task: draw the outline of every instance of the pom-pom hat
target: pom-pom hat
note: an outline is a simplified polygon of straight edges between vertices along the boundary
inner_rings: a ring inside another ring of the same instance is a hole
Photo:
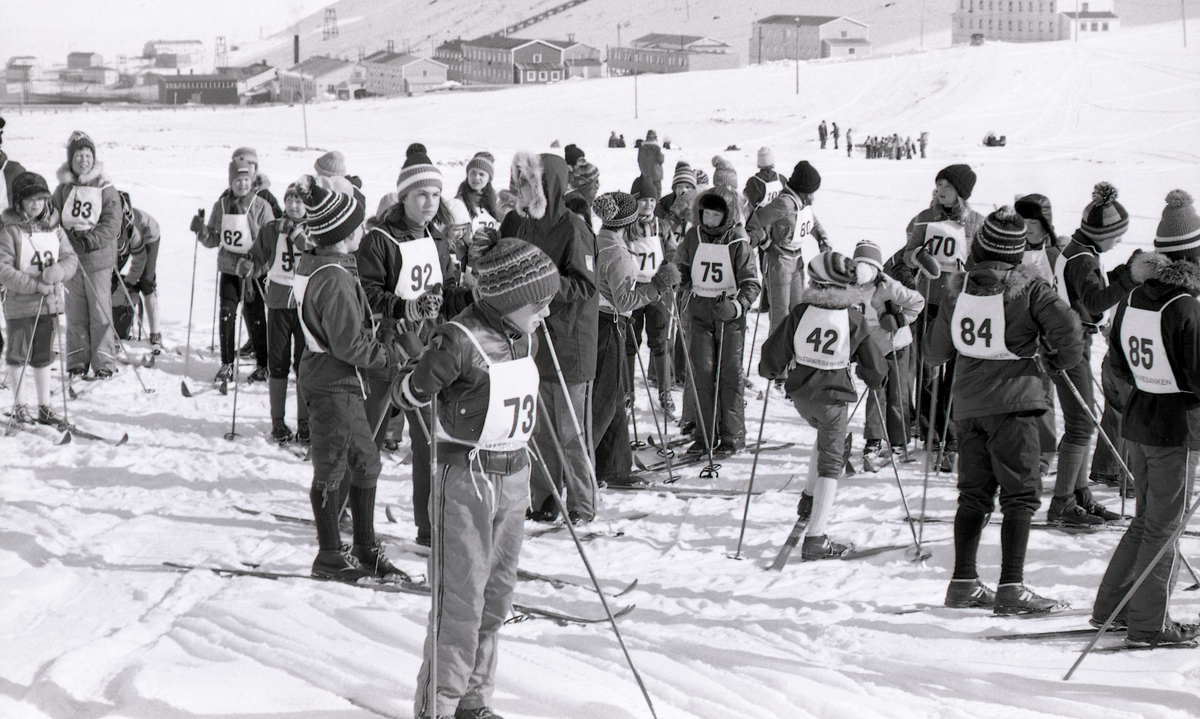
[[[1183,190],[1177,189],[1171,191],[1166,198],[1166,206],[1163,211],[1154,242],[1155,249],[1174,259],[1191,258],[1200,258],[1200,218],[1197,214],[1192,196]]]
[[[75,152],[82,148],[88,148],[92,153],[94,159],[97,154],[94,143],[90,136],[83,132],[76,130],[70,136],[67,145],[67,161],[70,162]]]
[[[516,238],[502,238],[475,262],[473,273],[477,281],[477,295],[479,300],[502,314],[506,314],[526,306],[545,306],[559,290],[560,280],[558,271],[552,260],[537,247]]]
[[[871,264],[881,271],[883,270],[883,257],[880,247],[876,244],[868,240],[862,240],[856,246],[854,251],[853,258],[856,262]]]
[[[490,182],[494,176],[494,158],[492,154],[486,151],[482,151],[476,153],[468,163],[466,168],[468,172],[473,169],[477,169],[485,172],[488,176]]]
[[[313,177],[307,176],[295,182],[297,192],[306,207],[309,238],[317,246],[328,247],[348,238],[362,225],[365,219],[365,207],[355,196],[346,194],[324,187],[317,183]]]
[[[857,278],[857,273],[855,261],[831,250],[817,254],[808,264],[810,280],[813,284],[845,289],[854,284]]]
[[[329,177],[340,177],[346,175],[346,166],[345,159],[342,153],[338,151],[330,151],[317,159],[314,164],[314,168],[318,175]]]
[[[443,188],[441,172],[424,153],[412,153],[407,157],[397,182],[397,197],[402,200],[411,191],[424,188],[435,187],[440,190]]]
[[[1023,259],[1026,243],[1027,230],[1024,218],[1008,206],[999,209],[987,216],[979,234],[972,246],[972,252],[978,261],[998,261],[1017,264]]]
[[[696,175],[690,164],[685,161],[679,161],[676,165],[671,185],[673,187],[682,184],[695,188],[697,185]]]
[[[1094,186],[1091,203],[1085,208],[1079,231],[1085,238],[1093,243],[1097,243],[1118,238],[1125,234],[1129,223],[1129,216],[1124,207],[1117,201],[1118,189],[1108,182],[1100,182]]]
[[[767,146],[762,146],[757,153],[757,166],[761,168],[772,167],[775,163],[773,153],[771,148]]]
[[[593,211],[601,220],[604,228],[613,229],[620,229],[633,223],[637,217],[637,201],[632,194],[616,191],[599,195],[593,204]]]

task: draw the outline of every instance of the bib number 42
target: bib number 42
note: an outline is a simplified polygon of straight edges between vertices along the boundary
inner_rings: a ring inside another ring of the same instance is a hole
[[[837,331],[833,329],[825,329],[817,327],[806,337],[805,341],[813,345],[813,352],[831,355],[835,354],[833,348],[837,341],[839,336]]]

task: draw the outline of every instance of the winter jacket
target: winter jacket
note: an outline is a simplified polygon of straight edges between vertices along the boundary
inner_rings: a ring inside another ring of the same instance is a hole
[[[231,190],[226,189],[214,205],[204,233],[198,238],[205,247],[214,248],[221,246],[222,220],[225,215],[247,215],[251,238],[240,239],[251,248],[261,229],[276,218],[269,202],[259,195],[252,192],[241,198],[235,197]],[[218,255],[218,268],[221,273],[236,274],[237,261],[244,256],[233,253],[221,247]]]
[[[935,222],[954,221],[963,226],[966,246],[959,249],[959,255],[963,258],[969,258],[971,247],[985,220],[984,216],[970,208],[965,201],[960,198],[953,208],[944,208],[935,198],[931,203],[930,207],[917,214],[909,223],[906,229],[907,242],[904,251],[904,262],[915,270],[919,267],[914,258],[915,251],[927,245],[925,235],[928,224]],[[951,272],[943,271],[939,279],[930,281],[926,295],[927,304],[936,306],[941,304]],[[919,284],[924,287],[926,283],[923,279]],[[964,268],[960,263],[958,270]]]
[[[1122,437],[1149,446],[1178,446],[1200,449],[1200,303],[1193,299],[1200,294],[1200,266],[1189,260],[1172,260],[1161,254],[1152,252],[1138,255],[1130,261],[1133,279],[1144,279],[1145,283],[1131,292],[1114,313],[1106,360],[1116,376],[1133,387],[1125,406],[1122,425]],[[1164,347],[1150,348],[1155,358],[1169,363],[1181,393],[1155,394],[1139,390],[1129,366],[1130,350],[1123,342],[1121,329],[1129,306],[1139,309],[1154,311],[1162,309],[1161,332]],[[1181,295],[1188,295],[1163,308],[1167,302]]]
[[[679,243],[682,239],[683,231],[677,235],[672,231],[671,223],[659,217],[657,212],[649,218],[639,216],[630,227],[630,235],[627,242],[632,238],[642,238],[654,235],[659,236],[663,249],[664,261],[671,261],[677,250]]]
[[[672,246],[677,247],[690,225],[694,214],[693,210],[696,193],[695,189],[687,189],[683,195],[679,195],[674,191],[662,197],[655,206],[655,216],[667,223],[667,232],[670,236]]]
[[[597,235],[596,274],[597,284],[601,297],[600,304],[601,310],[627,317],[636,309],[659,300],[661,294],[653,284],[638,282],[636,273],[638,268],[625,242],[625,230],[602,228]]]
[[[416,330],[422,323],[396,319],[397,315],[403,316],[408,302],[394,293],[400,280],[410,281],[411,271],[403,267],[403,258],[398,245],[427,237],[434,238],[443,277],[442,285],[443,307],[439,316],[446,318],[456,315],[471,302],[470,291],[459,286],[456,260],[446,243],[433,237],[426,227],[411,228],[405,217],[403,205],[395,205],[384,213],[377,226],[364,237],[356,254],[360,281],[369,301],[371,311],[380,327],[388,330],[382,337],[389,337],[392,330],[403,333]],[[416,337],[422,345],[431,334],[437,322],[427,320]]]
[[[132,227],[128,229],[130,236],[129,250],[130,258],[129,268],[124,276],[123,281],[128,285],[138,284],[147,266],[149,246],[159,242],[161,238],[161,230],[156,220],[143,210],[132,208],[134,220]]]
[[[954,273],[949,279],[944,304],[924,337],[924,355],[927,365],[936,367],[957,356],[954,378],[952,418],[958,420],[1030,411],[1051,410],[1036,356],[1040,351],[1044,360],[1054,369],[1071,369],[1083,358],[1082,330],[1078,318],[1065,304],[1050,285],[1033,271],[1020,265],[989,261],[979,263],[967,273]],[[980,296],[1003,294],[1005,331],[1003,339],[1008,350],[1023,359],[1005,360],[981,359],[960,355],[955,348],[951,334],[954,309],[964,288],[964,281],[969,294]]]
[[[800,244],[809,234],[815,238],[821,252],[829,250],[828,237],[818,219],[813,214],[811,225],[797,226],[798,212],[806,206],[802,199],[793,191],[785,186],[784,190],[765,206],[755,210],[746,224],[746,230],[752,245],[777,256],[795,257],[801,254]]]
[[[869,329],[871,337],[885,354],[913,343],[913,338],[909,325],[914,322],[924,308],[925,301],[919,292],[905,287],[902,283],[886,274],[881,273],[875,282],[868,286],[854,288],[858,291],[863,313]],[[894,336],[880,326],[880,316],[890,314],[896,318],[899,329]]]
[[[290,254],[284,254],[282,270],[294,273],[301,253],[308,248],[308,240],[307,227],[304,221],[297,223],[289,217],[285,216],[265,225],[260,231],[246,257],[250,258],[255,266],[253,277],[267,275],[264,302],[269,309],[284,309],[296,307],[291,285],[273,281],[268,277],[276,261],[278,244],[281,240],[290,244],[287,248]]]
[[[638,151],[638,165],[642,174],[654,182],[657,186],[661,186],[663,178],[663,165],[665,158],[661,148],[657,143],[649,142],[643,142]]]
[[[761,283],[749,243],[741,227],[735,224],[737,198],[729,188],[710,188],[701,194],[720,197],[725,204],[725,221],[716,228],[703,227],[699,220],[698,202],[692,228],[688,231],[677,249],[674,260],[679,265],[682,278],[681,288],[685,292],[691,292],[699,277],[693,277],[693,260],[700,243],[728,245],[737,293],[731,298],[740,303],[743,316],[761,292]],[[690,315],[713,320],[713,309],[721,299],[693,296],[688,300],[687,307]]]
[[[12,182],[19,175],[26,171],[20,163],[10,160],[4,151],[0,151],[0,179],[3,180],[5,192],[4,197],[5,203],[5,207],[0,209],[6,209],[12,207],[13,203],[12,194]]]
[[[781,187],[775,188],[778,193],[787,187],[788,178],[770,167],[764,167],[748,179],[744,189],[743,194],[752,213],[761,205],[765,207],[764,200],[771,201],[767,197],[768,191],[767,184],[773,182],[778,182]]]
[[[439,440],[439,451],[469,451],[480,438],[487,413],[490,393],[490,377],[488,365],[471,340],[459,328],[444,323],[437,328],[420,360],[404,369],[393,385],[393,402],[399,406],[426,405],[435,393],[439,395],[438,416],[442,431],[450,437],[462,441]],[[487,303],[475,303],[453,320],[468,328],[493,363],[505,362],[526,357],[537,352],[537,337],[523,333]],[[493,453],[480,451],[480,455]]]
[[[598,335],[598,301],[595,272],[596,239],[584,220],[566,208],[565,199],[568,172],[565,160],[557,155],[521,152],[514,157],[513,172],[519,197],[517,208],[506,216],[501,224],[500,237],[516,237],[536,246],[548,255],[555,264],[560,274],[560,288],[550,305],[550,314],[543,325],[551,337],[566,383],[573,384],[588,382],[595,378]],[[550,349],[540,343],[536,359],[543,381],[555,380],[556,372]]]
[[[1064,263],[1063,274],[1068,300],[1071,306],[1079,314],[1087,333],[1096,333],[1105,311],[1115,306],[1137,286],[1126,263],[1107,273],[1107,281],[1102,269],[1099,251],[1077,231],[1071,242],[1064,250],[1060,261]]]
[[[365,384],[358,370],[387,369],[398,365],[395,357],[389,358],[389,350],[376,339],[367,296],[358,280],[355,256],[337,253],[325,248],[318,247],[301,255],[296,272],[297,278],[310,277],[302,304],[298,311],[307,331],[323,351],[314,351],[307,340],[301,361],[300,376],[307,392],[311,388],[334,393],[358,393],[365,397]],[[323,266],[337,267],[317,272]]]
[[[857,363],[857,373],[870,389],[878,389],[882,386],[888,371],[884,354],[878,345],[870,339],[870,330],[860,308],[862,304],[858,289],[808,288],[801,294],[799,303],[791,310],[785,320],[764,342],[759,368],[759,375],[771,380],[786,377],[784,389],[792,400],[820,401],[831,404],[857,401],[857,394],[849,367],[836,369],[822,369],[795,362],[795,335],[805,313],[812,307],[823,309],[848,309],[850,331],[849,350],[851,362]]]
[[[6,292],[3,304],[6,318],[37,317],[39,302],[42,307],[41,314],[57,314],[65,311],[63,293],[58,291],[48,295],[41,295],[36,288],[41,279],[41,274],[29,274],[21,270],[18,265],[21,250],[33,232],[53,232],[58,238],[58,263],[65,272],[64,281],[74,275],[78,268],[79,262],[65,231],[61,228],[58,213],[51,205],[47,204],[47,209],[40,218],[32,222],[11,208],[3,212],[0,234],[0,285]]]
[[[67,230],[67,235],[79,259],[79,266],[87,272],[114,268],[116,264],[118,238],[121,231],[123,212],[119,193],[104,174],[103,163],[97,161],[91,170],[83,177],[77,177],[66,163],[60,168],[57,175],[60,184],[55,190],[50,201],[62,217],[63,206],[72,189],[77,186],[102,188],[99,216],[94,227],[86,232]]]

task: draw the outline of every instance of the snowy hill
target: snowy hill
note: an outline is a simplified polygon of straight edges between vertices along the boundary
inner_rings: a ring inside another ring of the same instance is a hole
[[[1131,216],[1130,231],[1112,261],[1150,243],[1167,191],[1179,186],[1200,194],[1200,50],[1182,48],[1177,25],[1134,28],[1101,42],[964,47],[864,61],[802,64],[798,97],[792,65],[639,79],[636,120],[632,79],[610,79],[488,93],[311,105],[301,107],[88,110],[7,114],[4,149],[17,161],[52,178],[72,129],[90,132],[112,180],[161,223],[160,294],[168,352],[140,375],[155,393],[144,394],[129,367],[68,403],[72,421],[100,435],[131,437],[122,448],[82,440],[56,447],[49,433],[0,438],[0,717],[18,719],[247,717],[338,719],[409,717],[428,604],[424,598],[293,579],[228,578],[167,570],[164,561],[306,573],[316,550],[312,528],[241,510],[305,516],[311,468],[269,443],[266,387],[241,385],[235,441],[226,441],[233,403],[207,384],[218,366],[210,344],[216,255],[200,249],[187,381],[196,397],[181,397],[194,247],[188,219],[224,189],[231,150],[250,144],[278,190],[310,167],[321,150],[302,150],[305,119],[312,147],[342,150],[372,204],[393,186],[408,142],[423,141],[453,189],[473,152],[488,148],[497,156],[498,186],[513,151],[576,142],[600,168],[602,189],[625,189],[636,173],[635,152],[602,146],[613,129],[632,139],[651,128],[675,140],[667,171],[681,158],[705,169],[716,152],[728,156],[745,182],[760,144],[771,144],[781,170],[808,158],[824,176],[814,209],[840,251],[867,237],[895,251],[907,221],[928,203],[935,173],[949,163],[968,162],[980,176],[971,203],[983,212],[1033,190],[1050,196],[1059,233],[1074,229],[1095,181],[1112,181]],[[1194,717],[1200,714],[1200,658],[1195,651],[1094,654],[1068,684],[1060,681],[1083,642],[990,642],[985,635],[1084,626],[1084,615],[1018,620],[940,608],[952,564],[951,525],[931,522],[923,533],[930,560],[917,564],[901,549],[850,562],[790,563],[780,575],[764,571],[791,526],[814,434],[776,393],[766,408],[765,442],[797,442],[760,460],[741,559],[734,561],[743,500],[606,492],[586,550],[608,589],[640,584],[613,604],[638,606],[619,623],[662,719],[816,717]],[[609,628],[530,621],[504,628],[495,709],[510,719],[649,717]],[[1119,532],[1079,535],[1036,530],[1029,546],[1026,580],[1039,591],[1087,610]],[[912,541],[895,477],[887,470],[844,479],[830,534],[868,548]],[[391,456],[380,479],[377,527],[389,535],[389,553],[406,571],[424,571],[414,552],[408,465]],[[893,162],[816,149],[816,126],[821,118],[866,134],[932,135],[929,159]],[[587,576],[565,532],[526,539],[522,568],[586,583]],[[602,615],[593,592],[524,580],[516,588],[520,602],[593,617]],[[714,481],[685,469],[679,484],[745,491],[751,456],[727,460]],[[930,475],[927,513],[943,520],[953,515],[956,494],[951,476]],[[897,468],[910,508],[921,506],[923,454]],[[999,529],[986,530],[979,563],[988,583],[996,581]],[[755,377],[746,412],[748,436],[757,437],[765,382]],[[1179,591],[1171,608],[1176,619],[1196,621],[1198,594]],[[989,129],[1008,136],[1007,148],[984,148],[980,140]],[[637,422],[643,433],[654,424],[642,393]],[[1193,558],[1200,547],[1190,535],[1180,549]],[[1120,505],[1110,490],[1097,491],[1111,508]],[[861,438],[861,410],[850,427]],[[400,524],[386,522],[385,503]]]

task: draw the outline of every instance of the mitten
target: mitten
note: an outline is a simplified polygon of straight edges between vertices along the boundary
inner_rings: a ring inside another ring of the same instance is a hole
[[[720,301],[714,306],[713,313],[715,318],[723,322],[730,322],[739,318],[742,313],[742,306],[738,301],[731,299],[725,299]]]
[[[421,396],[411,388],[411,378],[416,365],[410,364],[401,368],[396,378],[392,381],[390,393],[392,405],[408,411],[413,411],[429,404],[430,399]]]
[[[256,291],[256,283],[252,280],[243,280],[243,301],[247,303],[251,303],[255,301],[257,296]]]
[[[442,286],[440,283],[430,288],[420,297],[413,303],[408,304],[415,305],[416,309],[417,319],[422,320],[429,320],[436,319],[442,306],[443,302]]]
[[[392,315],[393,319],[401,320],[409,318],[407,306],[413,302],[398,298],[392,307]]]
[[[41,282],[36,282],[36,288],[37,292],[44,296],[49,296],[55,293],[55,286]]]
[[[882,329],[890,334],[897,332],[902,325],[898,322],[897,316],[892,314],[882,314],[879,318],[879,324]]]
[[[391,345],[398,354],[400,363],[402,364],[416,359],[420,357],[424,350],[424,346],[419,337],[415,332],[401,332],[396,336],[395,340]]]
[[[913,255],[913,259],[921,271],[922,271],[931,279],[937,279],[941,273],[941,269],[936,260],[924,247],[915,250],[917,251]]]
[[[61,283],[65,278],[65,269],[58,263],[50,265],[43,270],[41,274],[41,282],[49,285],[53,285]]]
[[[660,293],[669,291],[678,286],[681,280],[681,273],[676,263],[672,262],[666,262],[661,265],[652,278],[651,282]]]
[[[254,262],[249,258],[243,257],[238,260],[236,266],[236,273],[239,277],[246,278],[250,277],[254,272]]]
[[[192,218],[189,229],[195,234],[199,235],[203,234],[206,230],[203,211],[200,211]]]

